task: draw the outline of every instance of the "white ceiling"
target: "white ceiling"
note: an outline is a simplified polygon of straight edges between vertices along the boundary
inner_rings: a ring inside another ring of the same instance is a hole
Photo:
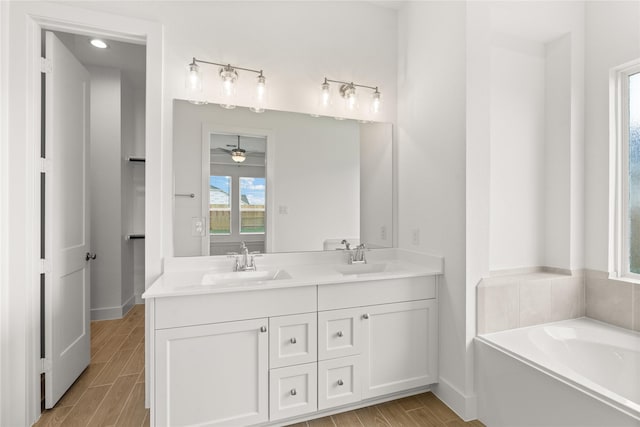
[[[120,69],[125,80],[135,89],[144,90],[145,85],[146,55],[146,46],[103,39],[110,46],[106,49],[99,49],[92,46],[89,42],[91,38],[87,36],[56,32],[56,34],[65,45],[76,57],[82,64],[107,67],[111,67]]]

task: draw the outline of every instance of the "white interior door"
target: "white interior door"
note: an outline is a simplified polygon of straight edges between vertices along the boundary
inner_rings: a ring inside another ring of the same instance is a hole
[[[45,80],[45,133],[46,155],[50,165],[46,175],[45,194],[45,256],[50,262],[52,272],[45,274],[45,309],[46,407],[51,408],[90,363],[90,275],[88,257],[90,251],[89,200],[87,175],[89,132],[89,73],[52,32],[46,32],[46,56],[49,64]]]

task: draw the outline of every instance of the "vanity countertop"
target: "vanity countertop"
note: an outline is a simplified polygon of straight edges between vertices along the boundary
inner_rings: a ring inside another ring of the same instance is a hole
[[[151,285],[143,295],[144,299],[203,294],[225,293],[307,286],[374,281],[443,274],[443,258],[396,249],[387,249],[368,253],[368,263],[350,265],[346,263],[341,255],[334,252],[316,253],[315,257],[307,253],[301,254],[268,254],[258,260],[257,272],[231,272],[231,264],[226,257],[213,257],[193,259],[172,259],[165,268],[165,272]],[[250,277],[262,274],[279,275],[283,278],[258,280],[242,280],[243,275]]]

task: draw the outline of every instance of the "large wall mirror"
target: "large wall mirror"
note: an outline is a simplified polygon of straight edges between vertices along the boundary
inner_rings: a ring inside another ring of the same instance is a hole
[[[371,248],[392,247],[393,166],[392,125],[384,123],[359,123],[353,120],[338,120],[299,113],[272,111],[256,114],[245,108],[225,109],[217,105],[195,105],[183,100],[175,100],[173,129],[174,193],[174,256],[219,255],[238,251],[244,241],[251,251],[281,252],[333,250],[342,247],[341,241],[346,239],[352,244],[364,243]]]

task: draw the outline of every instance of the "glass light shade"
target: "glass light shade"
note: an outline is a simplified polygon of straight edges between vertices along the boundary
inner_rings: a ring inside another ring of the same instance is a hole
[[[257,82],[255,92],[254,101],[254,105],[249,109],[252,111],[257,113],[261,113],[265,111],[264,107],[266,100],[266,78],[262,74],[257,77]]]
[[[202,91],[202,73],[199,66],[194,63],[192,63],[187,66],[187,70],[185,82],[185,86],[189,91],[193,93]]]
[[[377,90],[373,93],[372,97],[371,110],[372,113],[376,113],[380,112],[381,106],[381,94]]]
[[[246,154],[245,150],[241,149],[233,149],[231,153],[231,157],[234,162],[241,163],[245,161],[246,159]]]
[[[322,107],[327,107],[331,104],[330,87],[329,83],[325,81],[321,86],[321,88],[320,103]]]
[[[221,89],[222,95],[224,101],[221,104],[222,108],[231,109],[235,108],[235,105],[232,101],[234,100],[236,93],[236,82],[238,78],[238,75],[234,68],[228,65],[222,68],[221,68],[219,73],[221,77],[222,81]]]
[[[345,106],[348,111],[353,111],[357,109],[358,105],[356,91],[352,85],[348,85],[343,91],[343,96],[345,100]]]

